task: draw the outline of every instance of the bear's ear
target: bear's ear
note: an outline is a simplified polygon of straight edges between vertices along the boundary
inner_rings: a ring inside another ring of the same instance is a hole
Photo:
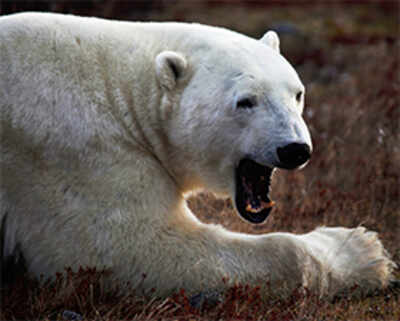
[[[158,80],[163,88],[170,90],[174,89],[177,83],[178,79],[184,75],[185,70],[187,66],[187,62],[185,58],[179,53],[171,51],[164,51],[157,55],[156,60],[156,73]]]
[[[264,34],[264,36],[259,40],[273,49],[279,53],[280,53],[280,41],[278,36],[276,32],[274,31],[269,31]]]

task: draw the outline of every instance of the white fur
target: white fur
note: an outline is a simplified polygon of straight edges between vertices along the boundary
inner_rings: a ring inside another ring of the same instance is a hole
[[[349,288],[356,283],[365,291],[387,285],[393,265],[376,236],[362,229],[322,228],[305,235],[279,233],[257,236],[229,232],[219,226],[202,224],[187,208],[183,195],[193,190],[207,189],[221,195],[234,196],[234,169],[241,158],[250,155],[260,163],[273,166],[277,161],[276,148],[292,142],[311,144],[309,133],[301,115],[304,103],[296,100],[296,94],[304,89],[295,71],[279,53],[279,38],[270,32],[260,41],[223,29],[193,24],[165,23],[131,23],[53,14],[27,13],[0,17],[0,97],[2,136],[0,153],[2,176],[0,196],[4,255],[12,255],[18,248],[22,253],[32,274],[50,276],[68,266],[93,266],[112,269],[110,280],[129,281],[133,287],[140,286],[145,290],[155,288],[158,295],[166,295],[179,288],[195,294],[205,290],[222,289],[235,282],[262,284],[269,280],[272,286],[263,287],[264,294],[281,295],[301,283],[323,295],[333,295]],[[256,99],[257,107],[239,111],[234,104],[246,94]]]
[[[278,35],[273,31],[269,31],[262,37],[261,41],[268,45],[272,48],[279,53],[280,53],[280,41]]]

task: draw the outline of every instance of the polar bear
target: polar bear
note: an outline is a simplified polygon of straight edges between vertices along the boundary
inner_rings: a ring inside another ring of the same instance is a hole
[[[24,13],[0,17],[1,195],[1,255],[5,272],[21,261],[32,275],[50,277],[68,267],[90,266],[110,270],[109,283],[129,284],[144,291],[154,289],[157,296],[166,296],[181,288],[194,295],[208,291],[221,291],[236,283],[259,285],[263,294],[281,296],[301,284],[322,296],[332,296],[355,286],[363,292],[386,287],[390,281],[394,265],[375,234],[362,228],[319,228],[307,234],[273,233],[259,236],[231,232],[217,225],[203,224],[188,208],[184,200],[188,192],[206,189],[218,195],[231,197],[239,215],[252,224],[264,222],[274,204],[269,197],[270,179],[275,168],[295,169],[306,165],[312,151],[310,135],[301,116],[304,102],[304,87],[295,71],[279,52],[279,38],[272,30],[258,40],[222,28],[182,23],[133,23],[46,13]]]

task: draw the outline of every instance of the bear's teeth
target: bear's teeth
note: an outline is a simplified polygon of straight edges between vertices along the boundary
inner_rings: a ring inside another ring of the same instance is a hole
[[[261,207],[264,209],[272,208],[275,204],[275,201],[271,201],[267,202],[261,201]]]
[[[253,213],[258,213],[266,209],[271,208],[275,205],[275,202],[273,201],[268,202],[260,201],[260,206],[257,208],[252,207],[251,203],[248,203],[246,207],[246,211]]]

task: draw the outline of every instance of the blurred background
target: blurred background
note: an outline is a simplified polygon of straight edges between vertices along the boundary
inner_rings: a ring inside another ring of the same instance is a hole
[[[255,233],[283,230],[294,232],[306,232],[320,225],[332,225],[355,226],[362,224],[381,233],[384,242],[394,256],[395,260],[400,263],[400,142],[399,19],[399,1],[371,0],[349,0],[345,1],[315,0],[283,0],[261,1],[229,0],[90,0],[86,1],[62,0],[28,1],[20,0],[1,0],[0,5],[1,15],[24,11],[47,11],[117,19],[141,21],[177,21],[196,22],[229,28],[256,38],[261,37],[269,29],[275,29],[281,37],[281,52],[296,68],[307,88],[305,118],[310,128],[315,148],[311,162],[304,170],[292,172],[280,171],[273,177],[272,196],[278,204],[265,224],[254,226],[241,221],[233,210],[230,201],[217,199],[206,193],[190,198],[190,206],[203,221],[222,224],[230,229],[244,232]]]
[[[30,1],[26,0],[0,0],[0,15],[24,11],[47,11],[137,21],[176,21],[197,22],[232,29],[258,39],[269,29],[276,29],[281,39],[281,53],[294,65],[306,87],[306,103],[304,117],[310,129],[314,146],[314,153],[308,166],[300,171],[278,171],[273,179],[271,197],[278,203],[265,223],[260,225],[251,225],[241,220],[235,212],[229,200],[220,200],[206,192],[189,198],[189,205],[200,219],[206,222],[221,224],[231,230],[252,233],[263,233],[275,231],[307,232],[320,225],[353,227],[362,225],[377,232],[396,263],[400,266],[400,50],[400,2],[383,0],[282,0],[260,1],[230,0],[91,0],[85,1],[63,0]],[[279,306],[272,303],[250,311],[247,320],[264,320],[265,311],[278,311],[273,320],[399,320],[399,297],[389,292],[376,299],[367,299],[360,304],[346,299],[321,309],[319,305],[300,302],[297,311],[292,304]],[[26,282],[27,288],[5,291],[2,298],[7,309],[0,313],[1,319],[44,319],[43,315],[53,315],[67,308],[98,318],[98,312],[91,301],[83,299],[88,295],[84,294],[78,299],[67,296],[60,302],[53,299],[53,287],[49,291],[51,300],[46,300],[46,288],[41,292]],[[112,310],[125,315],[144,315],[148,308],[147,303],[129,303],[112,296],[96,299],[96,307],[104,314]],[[220,317],[211,318],[212,311],[203,318],[197,316],[191,320],[220,320]],[[223,306],[214,313],[226,313],[227,309]],[[188,315],[184,314],[179,320],[189,320]],[[400,280],[400,273],[398,269],[395,274]],[[87,306],[82,306],[82,302],[90,302]]]

